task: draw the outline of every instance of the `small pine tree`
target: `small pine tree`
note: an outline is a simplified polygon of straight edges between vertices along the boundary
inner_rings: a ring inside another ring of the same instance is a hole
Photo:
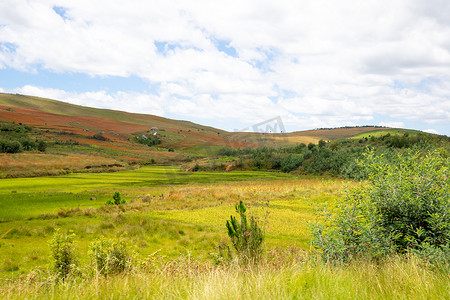
[[[245,263],[257,261],[262,253],[262,249],[261,249],[264,237],[262,232],[253,216],[250,217],[250,222],[247,221],[246,208],[241,200],[240,203],[235,207],[237,212],[240,216],[240,223],[238,223],[237,219],[233,216],[227,221],[226,226],[228,230],[228,234],[240,260]]]

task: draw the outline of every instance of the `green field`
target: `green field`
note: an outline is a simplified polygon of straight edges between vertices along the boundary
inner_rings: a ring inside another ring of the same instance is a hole
[[[444,273],[435,272],[413,259],[393,258],[383,263],[356,263],[346,267],[332,267],[307,258],[310,238],[308,223],[314,219],[314,206],[326,203],[332,206],[343,194],[342,189],[357,183],[329,177],[304,177],[271,172],[184,172],[175,167],[145,167],[138,170],[99,174],[75,174],[53,177],[1,180],[0,267],[0,290],[6,299],[99,299],[103,298],[148,299],[276,299],[449,299],[450,281]],[[59,283],[52,278],[49,241],[57,228],[65,232],[75,232],[75,253],[82,272],[89,272],[88,246],[100,237],[109,238],[124,237],[141,262],[135,270],[121,275],[106,277],[98,276],[77,278]],[[252,215],[257,216],[266,234],[264,259],[258,267],[253,269],[234,264],[221,266],[213,266],[211,253],[217,253],[217,246],[227,239],[225,222],[234,211],[234,205],[240,200],[244,201]],[[115,190],[121,192],[128,203],[120,206],[105,206]]]
[[[230,173],[186,172],[182,171],[177,167],[144,167],[137,170],[111,173],[79,174],[74,174],[59,176],[10,179],[2,179],[0,187],[0,194],[2,198],[0,205],[0,222],[35,217],[42,213],[52,213],[61,208],[72,208],[97,207],[105,203],[115,191],[119,191],[131,200],[143,193],[147,194],[155,190],[163,190],[160,186],[171,186],[185,184],[215,183],[233,181],[242,181],[254,179],[261,180],[293,179],[292,175],[281,173],[235,171]],[[94,197],[97,200],[89,200]]]
[[[226,238],[225,220],[234,212],[233,207],[240,199],[249,204],[256,202],[264,203],[269,201],[269,208],[264,210],[256,206],[251,210],[262,217],[269,211],[266,228],[268,246],[294,246],[308,248],[309,236],[307,222],[312,219],[313,204],[334,201],[344,183],[332,178],[299,177],[283,173],[246,171],[221,172],[185,172],[176,167],[144,167],[137,170],[98,174],[74,174],[52,177],[2,179],[0,189],[0,238],[1,276],[13,276],[48,264],[49,252],[47,242],[57,227],[66,231],[72,230],[78,235],[80,252],[86,251],[88,243],[101,234],[108,236],[126,233],[143,256],[162,248],[162,254],[174,257],[190,251],[197,257],[206,257],[221,240]],[[103,205],[118,190],[128,203],[118,208]],[[25,259],[16,260],[17,254]]]

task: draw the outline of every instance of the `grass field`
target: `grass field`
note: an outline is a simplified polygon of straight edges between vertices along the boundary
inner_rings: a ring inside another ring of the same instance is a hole
[[[362,262],[343,267],[326,265],[313,259],[307,254],[310,249],[308,223],[315,220],[314,207],[323,204],[333,205],[343,194],[342,188],[358,184],[330,177],[302,177],[281,173],[244,171],[222,172],[185,172],[176,167],[155,167],[111,173],[75,174],[53,177],[2,179],[0,188],[0,293],[7,299],[101,299],[105,298],[146,299],[362,299],[449,299],[450,281],[448,274],[436,271],[415,258],[392,258],[379,264]],[[123,236],[140,262],[135,268],[123,274],[109,277],[85,275],[57,283],[51,275],[50,249],[48,242],[58,228],[63,232],[74,232],[76,244],[75,251],[82,274],[89,274],[88,245],[100,237],[111,238]],[[241,200],[249,207],[249,213],[257,217],[266,234],[264,260],[256,267],[246,267],[236,264],[214,266],[211,253],[217,253],[217,246],[227,240],[225,221],[234,213],[234,205]],[[103,205],[118,190],[128,203],[118,206]]]
[[[301,178],[283,173],[267,172],[236,171],[224,173],[206,172],[185,172],[176,167],[145,167],[137,170],[98,174],[72,174],[60,176],[32,178],[2,179],[0,189],[0,256],[3,260],[2,275],[13,276],[47,263],[49,247],[45,244],[57,227],[76,232],[79,239],[80,249],[86,249],[88,242],[100,234],[111,236],[126,232],[132,237],[135,245],[145,245],[143,254],[162,249],[164,255],[175,256],[190,250],[197,256],[207,255],[221,239],[225,238],[225,221],[234,211],[233,207],[240,199],[253,207],[251,211],[262,218],[269,212],[266,228],[268,245],[308,247],[309,240],[307,222],[312,219],[313,204],[333,201],[340,192],[343,182],[332,178],[326,179],[309,177]],[[119,191],[128,203],[120,208],[103,206],[115,191]],[[20,262],[14,258],[19,254],[26,259]],[[269,208],[257,206],[268,202]],[[157,230],[149,228],[162,228]]]
[[[368,138],[372,136],[376,137],[380,137],[389,133],[389,134],[393,135],[404,134],[409,134],[410,136],[414,136],[421,132],[420,131],[407,129],[391,129],[388,128],[384,129],[380,129],[361,133],[351,138],[354,139]]]

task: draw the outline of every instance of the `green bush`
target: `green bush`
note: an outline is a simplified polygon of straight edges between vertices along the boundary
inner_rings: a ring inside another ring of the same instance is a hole
[[[112,200],[108,200],[106,203],[106,204],[111,205],[115,205],[124,204],[126,202],[121,196],[120,192],[118,192],[116,191],[113,196],[113,202]]]
[[[253,216],[250,217],[250,221],[248,224],[246,213],[246,208],[241,200],[240,203],[235,206],[237,212],[240,216],[240,224],[233,215],[226,223],[228,234],[234,247],[241,262],[245,263],[258,261],[262,253],[262,245],[264,237],[262,231],[259,227],[256,220]]]
[[[102,237],[97,241],[93,242],[89,247],[89,256],[93,265],[98,272],[106,276],[120,273],[132,267],[132,254],[127,244],[123,238],[121,238],[114,240],[106,240]]]
[[[36,143],[34,141],[27,138],[23,138],[19,140],[21,144],[24,151],[30,151],[36,149]]]
[[[52,253],[53,265],[53,269],[59,278],[65,279],[75,268],[75,263],[74,246],[75,248],[74,240],[75,234],[62,234],[58,228],[49,243]]]
[[[363,256],[373,259],[384,256],[390,253],[405,253],[411,250],[429,249],[423,253],[430,252],[430,247],[439,251],[449,246],[450,236],[450,172],[450,159],[442,157],[435,151],[422,156],[417,153],[397,154],[397,160],[388,163],[382,155],[376,155],[370,150],[360,164],[368,170],[368,184],[362,187],[351,190],[338,206],[335,214],[323,213],[325,224],[313,226],[313,244],[320,250],[324,259],[334,261],[347,261],[355,257]]]
[[[91,137],[94,139],[102,141],[107,141],[108,139],[100,132],[96,133]]]
[[[45,152],[47,147],[47,143],[46,145],[45,141],[41,140],[37,143],[37,150],[41,152]]]
[[[133,138],[134,141],[144,145],[146,145],[150,147],[156,145],[161,144],[162,142],[161,137],[160,139],[159,135],[155,135],[149,134],[151,135],[147,135],[137,136]]]
[[[19,141],[15,140],[8,142],[5,151],[7,153],[19,153],[23,151],[23,149],[22,145]]]

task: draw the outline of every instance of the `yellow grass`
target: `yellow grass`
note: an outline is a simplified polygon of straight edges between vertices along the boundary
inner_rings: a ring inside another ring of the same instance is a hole
[[[54,175],[62,174],[69,170],[84,170],[86,166],[96,167],[100,167],[105,165],[118,164],[117,160],[97,156],[78,154],[68,154],[60,155],[56,154],[30,153],[6,154],[1,152],[0,157],[0,178],[11,177]]]

